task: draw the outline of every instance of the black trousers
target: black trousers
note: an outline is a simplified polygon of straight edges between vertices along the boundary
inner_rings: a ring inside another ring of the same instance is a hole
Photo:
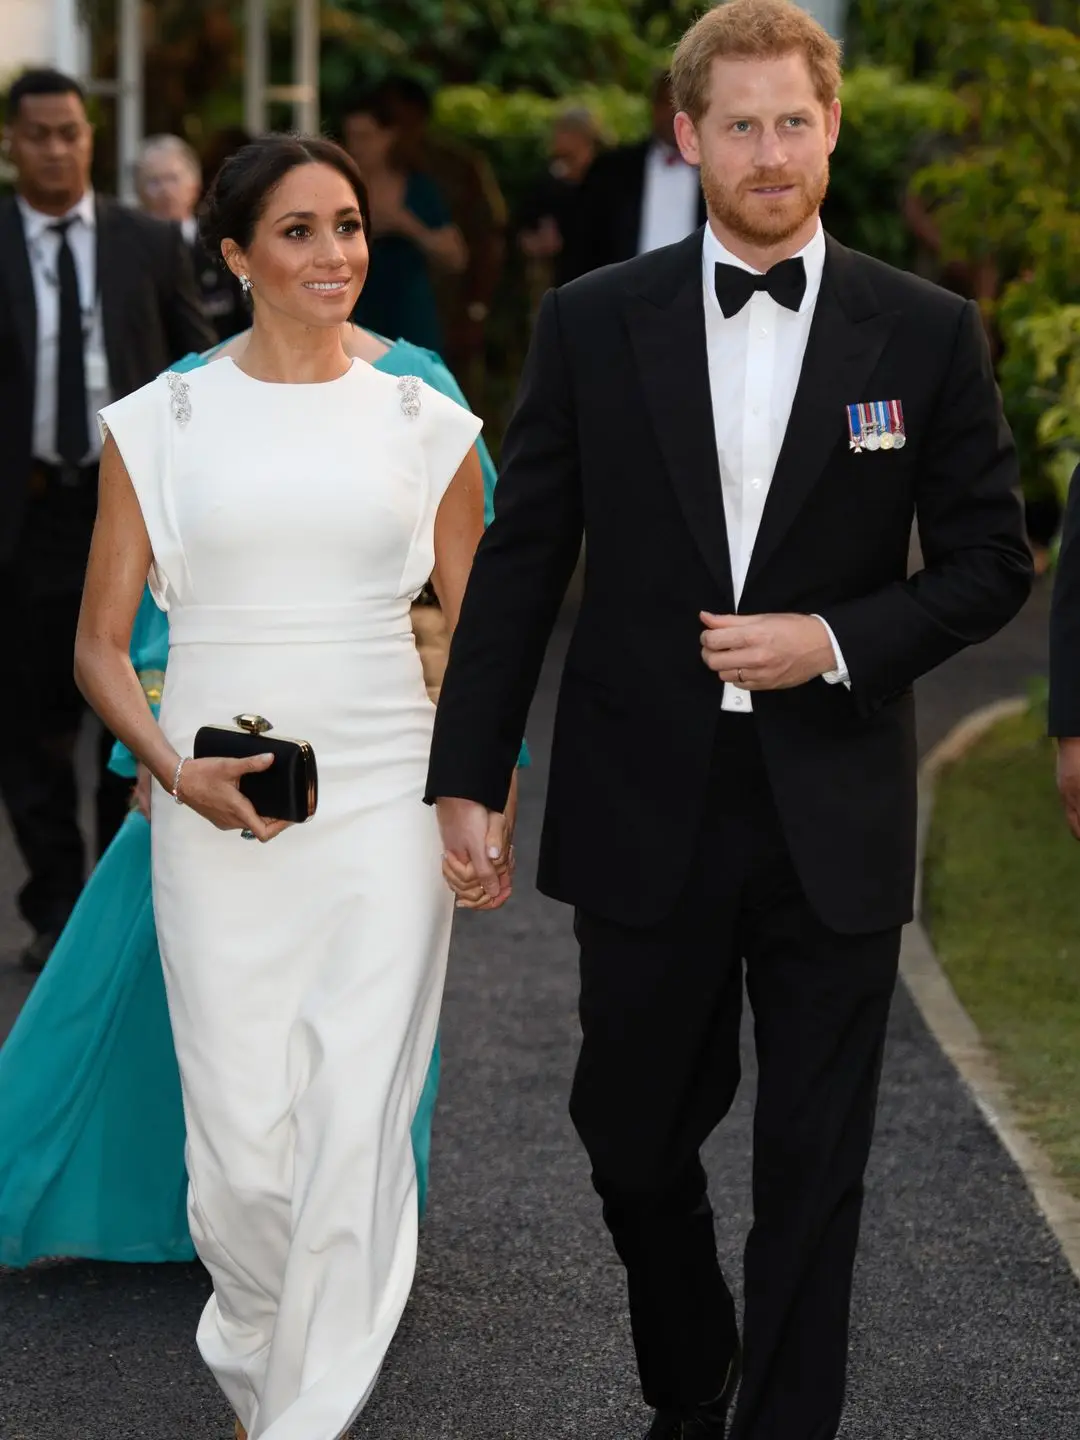
[[[678,1408],[716,1398],[739,1338],[734,1303],[719,1266],[700,1148],[731,1107],[740,1078],[739,1038],[744,974],[753,1014],[759,1077],[754,1125],[753,1224],[745,1250],[744,1369],[731,1440],[831,1440],[839,1426],[844,1394],[851,1282],[889,1006],[897,972],[900,932],[847,936],[829,931],[809,907],[789,858],[751,717],[721,716],[705,817],[689,882],[674,912],[659,926],[638,930],[580,911],[582,1049],[571,1098],[572,1117],[588,1152],[607,1223],[627,1272],[631,1321],[644,1399],[652,1406]]]
[[[0,624],[7,681],[0,710],[0,789],[29,877],[19,896],[20,911],[39,934],[61,930],[81,891],[86,871],[85,845],[78,825],[75,746],[86,708],[73,677],[74,644],[84,575],[96,505],[95,474],[85,471],[78,486],[62,486],[53,478],[30,500],[13,561],[0,572]],[[104,768],[113,739],[101,736],[96,801],[96,852],[100,856],[125,818],[131,786]]]

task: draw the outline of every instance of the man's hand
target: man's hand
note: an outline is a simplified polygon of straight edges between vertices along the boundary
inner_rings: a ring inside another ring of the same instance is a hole
[[[700,618],[706,627],[701,638],[703,661],[721,680],[747,690],[777,690],[799,686],[836,668],[836,657],[825,625],[816,617],[796,614],[740,615],[719,616],[701,611]]]
[[[501,907],[510,897],[514,864],[512,838],[513,817],[516,813],[516,786],[512,788],[505,814],[491,812],[479,803],[459,798],[440,797],[437,801],[437,811],[444,847],[443,875],[456,896],[459,908],[493,910]]]
[[[1058,739],[1057,784],[1063,803],[1068,824],[1074,837],[1080,841],[1080,737]]]

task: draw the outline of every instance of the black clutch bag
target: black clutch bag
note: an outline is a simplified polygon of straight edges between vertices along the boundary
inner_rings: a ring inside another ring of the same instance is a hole
[[[316,762],[312,746],[308,742],[267,734],[273,727],[259,715],[235,716],[235,727],[211,725],[201,727],[196,734],[193,747],[193,759],[212,758],[247,759],[263,753],[272,753],[275,761],[268,769],[243,776],[238,787],[262,818],[302,823],[315,814],[318,797],[318,782]]]

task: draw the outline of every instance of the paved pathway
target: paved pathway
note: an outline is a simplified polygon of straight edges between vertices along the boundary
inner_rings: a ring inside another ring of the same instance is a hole
[[[619,1269],[609,1251],[565,1105],[576,1045],[575,967],[566,913],[523,887],[513,906],[496,917],[470,917],[458,928],[444,1022],[445,1082],[437,1122],[431,1207],[414,1297],[359,1436],[375,1440],[629,1440],[640,1433]],[[1080,1430],[1080,1293],[1017,1175],[902,992],[894,1011],[857,1283],[847,1440],[1075,1440]],[[15,1440],[226,1440],[228,1415],[193,1352],[192,1333],[206,1284],[198,1267],[131,1267],[77,1264],[0,1277],[0,1438]],[[972,707],[1022,688],[1044,665],[1045,595],[1038,595],[1026,613],[989,647],[956,661],[921,687],[923,749]],[[749,1216],[747,1164],[752,1073],[731,1117],[710,1148],[709,1162],[722,1252],[734,1272]],[[16,937],[7,895],[15,883],[15,863],[5,839],[0,848],[0,1021],[10,1019],[26,986],[10,964]],[[542,763],[524,786],[519,844],[525,876],[534,860],[544,774]],[[542,757],[549,732],[554,690],[550,668],[529,731]]]

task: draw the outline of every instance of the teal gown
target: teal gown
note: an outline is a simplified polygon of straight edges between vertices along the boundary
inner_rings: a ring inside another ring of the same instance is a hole
[[[195,1258],[186,1217],[185,1132],[178,1070],[173,1047],[152,909],[149,823],[133,811],[101,859],[0,1053],[0,1265],[21,1267],[48,1255],[134,1262],[186,1261]],[[167,663],[168,622],[146,591],[136,618],[131,645],[132,660],[152,703]],[[414,374],[461,404],[467,403],[451,374],[435,354],[399,340],[376,365],[392,374]],[[439,1080],[438,1040],[412,1129],[421,1213],[426,1205],[432,1122]],[[477,442],[485,482],[485,523],[491,518],[495,470],[482,439]],[[134,779],[134,758],[118,745],[110,767]],[[191,355],[173,368],[193,369],[208,357]]]

